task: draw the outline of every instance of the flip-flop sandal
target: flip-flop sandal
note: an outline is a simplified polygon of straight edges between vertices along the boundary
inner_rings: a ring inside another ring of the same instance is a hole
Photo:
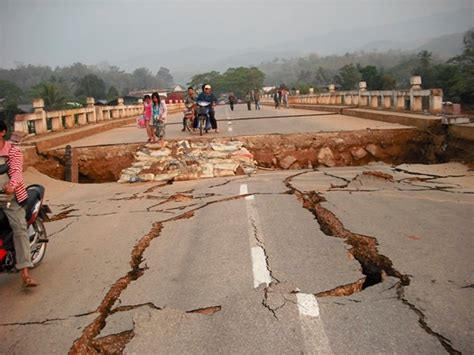
[[[28,288],[30,288],[39,286],[39,283],[35,282],[31,277],[29,277],[23,280],[23,287]]]

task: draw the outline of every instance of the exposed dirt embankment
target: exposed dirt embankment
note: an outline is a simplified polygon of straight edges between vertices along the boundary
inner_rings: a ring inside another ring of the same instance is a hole
[[[328,166],[341,166],[364,165],[372,161],[382,161],[395,164],[420,162],[429,163],[438,161],[441,152],[443,139],[414,129],[398,129],[396,130],[367,130],[344,132],[334,132],[310,134],[299,134],[241,137],[239,138],[253,154],[259,165],[267,168],[296,169],[321,165]]]
[[[277,135],[246,136],[227,138],[216,138],[211,141],[218,143],[225,143],[235,139],[243,143],[245,147],[252,153],[258,165],[265,168],[284,169],[296,169],[321,166],[341,166],[364,165],[372,161],[382,161],[393,164],[408,163],[433,163],[439,160],[442,151],[443,139],[414,129],[398,129],[396,130],[367,130],[344,132],[312,133]],[[122,170],[131,166],[138,148],[143,145],[137,144],[116,145],[74,148],[77,155],[81,182],[104,182],[117,181]],[[37,169],[46,174],[59,179],[64,179],[64,149],[58,149],[44,154],[41,161],[34,165]],[[175,155],[174,147],[179,142],[175,140],[169,140],[168,145]],[[189,141],[203,141],[198,138]]]

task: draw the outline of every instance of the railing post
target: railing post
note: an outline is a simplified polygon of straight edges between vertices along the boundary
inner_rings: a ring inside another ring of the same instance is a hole
[[[97,119],[95,107],[94,108],[95,103],[95,99],[92,97],[87,97],[86,99],[88,111],[86,114],[88,123],[93,123],[97,122]]]
[[[329,104],[334,105],[332,104],[336,104],[335,87],[335,85],[334,84],[330,84],[328,87],[329,91]]]
[[[67,145],[65,149],[65,180],[71,182],[77,183],[79,180],[79,175],[78,162],[77,155],[74,149],[69,145]]]
[[[383,98],[383,105],[384,109],[390,109],[391,107],[391,97],[386,95]]]
[[[358,106],[361,107],[368,106],[368,100],[367,96],[366,96],[361,95],[366,92],[367,85],[366,82],[362,81],[363,82],[359,82],[359,99]]]
[[[410,110],[416,112],[422,111],[422,98],[420,95],[416,95],[417,91],[421,91],[421,86],[422,80],[420,76],[415,76],[410,78],[410,82],[411,86],[410,91]]]
[[[431,90],[430,101],[430,112],[433,113],[441,113],[442,111],[443,96],[443,92],[442,89],[433,89]]]
[[[370,107],[374,109],[377,109],[379,105],[379,94],[378,92],[374,92],[371,94],[370,101]]]
[[[35,133],[38,134],[42,134],[47,132],[46,113],[44,109],[44,100],[42,99],[35,99],[34,98],[33,103],[34,112],[36,116],[36,120],[34,121],[35,129]]]

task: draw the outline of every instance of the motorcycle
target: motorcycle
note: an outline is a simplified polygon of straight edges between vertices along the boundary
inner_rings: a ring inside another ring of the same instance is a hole
[[[43,186],[39,185],[29,185],[27,189],[28,198],[25,206],[27,226],[27,233],[30,243],[31,259],[34,268],[42,261],[45,255],[48,239],[45,227],[43,221],[48,219],[47,214],[51,212],[47,206],[43,205],[43,201],[45,190]],[[0,209],[0,272],[15,272],[16,259],[13,238],[13,233],[9,225],[8,220],[2,209]],[[0,165],[0,174],[6,173],[7,169],[5,165]],[[2,204],[8,205],[7,198]],[[2,190],[0,190],[0,194],[5,197]]]
[[[203,129],[207,134],[210,128],[210,116],[211,102],[199,101],[197,103],[197,112],[198,118],[197,116],[199,127],[201,137],[203,134]]]

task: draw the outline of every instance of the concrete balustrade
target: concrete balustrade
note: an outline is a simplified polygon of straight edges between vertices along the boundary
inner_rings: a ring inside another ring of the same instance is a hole
[[[298,90],[294,95],[290,95],[289,103],[295,105],[301,104],[318,105],[339,105],[354,106],[362,108],[391,110],[394,111],[402,111],[423,112],[423,98],[427,97],[429,101],[429,107],[425,107],[431,114],[442,113],[443,93],[442,89],[421,89],[422,79],[419,75],[410,79],[410,89],[406,90],[386,90],[368,91],[366,82],[359,82],[359,91],[336,91],[334,84],[328,85],[328,92],[322,93],[317,93],[311,92],[307,95],[299,95]],[[273,104],[273,95],[264,95],[262,98],[262,103]]]
[[[19,114],[15,116],[14,131],[23,133],[39,135],[44,134],[50,131],[56,132],[90,124],[100,123],[106,121],[123,118],[130,118],[141,115],[143,111],[142,99],[137,100],[137,105],[124,105],[123,98],[119,98],[117,106],[95,106],[95,102],[94,98],[89,97],[86,99],[87,107],[67,110],[47,111],[44,108],[44,101],[41,99],[34,99],[33,104],[34,112],[29,114]],[[168,111],[171,113],[179,111],[184,108],[184,104],[180,102],[178,103],[168,104]]]

